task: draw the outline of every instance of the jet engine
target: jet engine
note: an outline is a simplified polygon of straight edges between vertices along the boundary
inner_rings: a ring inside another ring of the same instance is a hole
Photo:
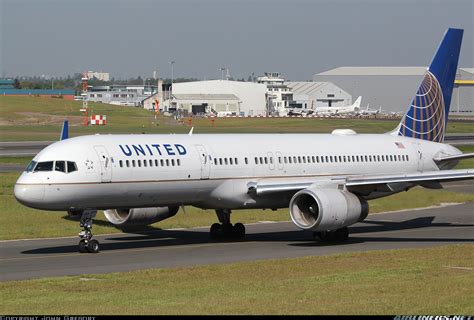
[[[289,209],[291,218],[295,225],[304,230],[323,231],[331,231],[351,225],[366,218],[368,214],[368,205],[366,200],[361,198],[354,194],[345,190],[322,188],[323,189],[313,188],[309,188],[300,191],[295,194],[290,201]]]
[[[109,222],[121,228],[135,227],[144,226],[160,221],[164,220],[173,216],[179,211],[179,207],[150,207],[148,208],[142,208],[120,209],[109,209],[104,211],[105,216]]]

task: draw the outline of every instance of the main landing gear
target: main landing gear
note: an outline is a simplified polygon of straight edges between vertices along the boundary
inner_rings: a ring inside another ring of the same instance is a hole
[[[313,235],[314,239],[318,241],[331,242],[346,242],[348,239],[349,235],[349,231],[347,227],[346,227],[331,231],[324,231],[314,232]]]
[[[245,235],[245,226],[241,223],[237,223],[233,225],[231,224],[230,219],[231,210],[227,209],[217,209],[216,214],[220,223],[215,223],[211,226],[210,231],[210,235],[212,239],[216,239],[220,240],[225,239],[242,239]]]
[[[92,220],[95,216],[97,212],[96,210],[85,210],[82,214],[80,220],[80,226],[84,229],[78,234],[81,239],[79,243],[79,253],[99,253],[99,243],[96,239],[92,239],[93,235],[91,231],[92,227],[93,220]]]

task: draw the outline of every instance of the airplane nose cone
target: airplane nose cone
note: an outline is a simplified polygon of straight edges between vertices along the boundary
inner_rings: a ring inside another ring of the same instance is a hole
[[[45,185],[40,184],[40,180],[30,177],[27,181],[23,181],[26,179],[19,179],[15,185],[14,190],[14,195],[17,200],[24,205],[34,207],[40,203],[44,199],[45,191]]]

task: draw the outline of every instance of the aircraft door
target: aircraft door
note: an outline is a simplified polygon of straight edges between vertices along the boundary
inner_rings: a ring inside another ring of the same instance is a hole
[[[201,179],[209,179],[210,173],[210,161],[209,156],[204,146],[202,145],[195,145],[201,161]]]
[[[110,158],[106,149],[104,146],[94,146],[94,148],[100,160],[101,176],[101,182],[111,182],[112,174],[112,167]]]
[[[424,158],[423,153],[421,147],[419,143],[412,143],[413,146],[416,152],[415,156],[417,160],[417,170],[422,172],[424,168]]]

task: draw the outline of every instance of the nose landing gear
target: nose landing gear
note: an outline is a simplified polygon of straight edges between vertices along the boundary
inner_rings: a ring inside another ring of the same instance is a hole
[[[98,253],[100,248],[99,247],[99,243],[96,239],[92,239],[93,235],[91,230],[92,228],[93,219],[98,211],[95,210],[85,210],[82,214],[80,220],[80,225],[83,229],[78,235],[81,239],[79,243],[79,253]]]

